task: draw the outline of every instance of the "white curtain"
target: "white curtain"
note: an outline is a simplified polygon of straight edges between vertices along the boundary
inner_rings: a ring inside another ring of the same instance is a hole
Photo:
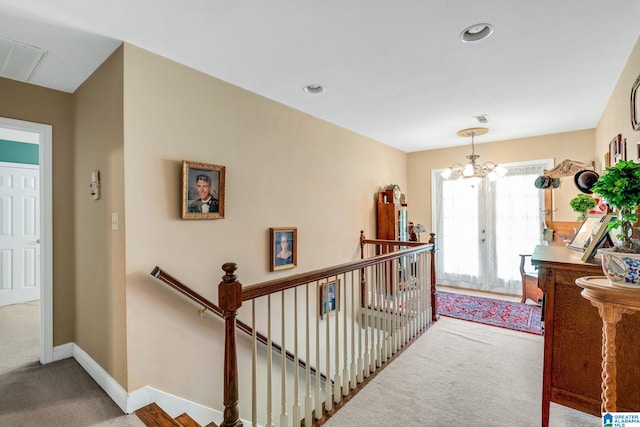
[[[508,171],[507,175],[492,183],[485,180],[473,186],[465,179],[446,181],[434,170],[433,177],[435,200],[433,218],[439,252],[437,259],[437,277],[438,283],[457,287],[517,295],[521,295],[521,284],[519,270],[519,253],[531,253],[535,246],[541,242],[544,225],[543,207],[544,201],[544,192],[534,187],[535,178],[554,165],[553,161],[543,160],[503,165]]]

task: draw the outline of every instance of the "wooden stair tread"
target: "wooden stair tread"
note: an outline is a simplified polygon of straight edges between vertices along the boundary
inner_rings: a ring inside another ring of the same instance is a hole
[[[152,403],[134,412],[147,427],[184,427],[180,423],[175,420],[163,410],[155,403]]]
[[[186,413],[184,413],[175,418],[175,420],[179,422],[183,427],[201,427],[199,423],[198,423]]]

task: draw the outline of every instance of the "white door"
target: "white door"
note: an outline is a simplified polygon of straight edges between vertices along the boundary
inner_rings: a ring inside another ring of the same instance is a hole
[[[436,195],[433,215],[440,256],[436,258],[438,283],[450,286],[505,294],[520,295],[522,289],[519,271],[520,253],[530,253],[541,241],[543,226],[543,192],[534,187],[535,178],[553,163],[544,160],[501,165],[509,171],[507,175],[492,183],[484,181],[473,185],[466,179],[445,181],[438,173],[431,173],[434,186],[431,193]]]
[[[9,166],[5,163],[0,168],[0,306],[40,299],[40,214],[39,191],[39,166],[23,165]]]

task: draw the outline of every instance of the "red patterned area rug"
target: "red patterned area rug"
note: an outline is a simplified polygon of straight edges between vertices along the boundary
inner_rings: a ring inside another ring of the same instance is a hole
[[[502,300],[472,296],[441,291],[437,291],[437,311],[439,315],[500,327],[535,334],[542,335],[541,320],[541,308],[535,305],[510,302]]]

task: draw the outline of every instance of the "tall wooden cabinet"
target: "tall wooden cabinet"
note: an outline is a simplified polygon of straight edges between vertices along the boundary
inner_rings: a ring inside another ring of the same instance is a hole
[[[399,202],[395,198],[389,199],[388,195],[386,191],[378,192],[377,209],[377,238],[386,240],[409,241],[408,234],[407,207]]]
[[[542,406],[542,426],[548,426],[550,401],[601,417],[601,367],[602,321],[596,308],[581,295],[582,288],[574,284],[577,278],[588,276],[602,276],[601,266],[596,263],[585,263],[581,261],[582,253],[570,250],[565,247],[540,245],[536,247],[531,262],[538,267],[539,287],[544,291],[545,319]],[[624,315],[618,324],[617,337],[618,411],[640,411],[640,341],[638,337],[640,330],[640,314]]]

